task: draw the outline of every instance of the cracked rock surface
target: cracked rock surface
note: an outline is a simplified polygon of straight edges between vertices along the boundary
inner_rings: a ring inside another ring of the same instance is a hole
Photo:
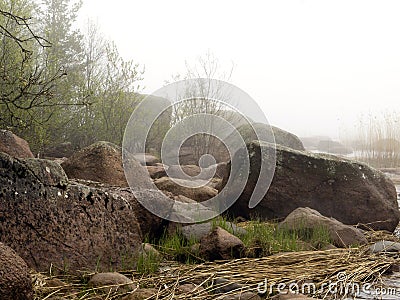
[[[387,230],[393,232],[397,225],[400,217],[395,186],[383,173],[358,162],[348,160],[331,155],[315,154],[309,152],[293,150],[283,146],[276,145],[276,166],[271,185],[259,204],[255,208],[249,209],[248,204],[257,182],[260,173],[261,149],[263,149],[265,154],[261,159],[267,163],[267,168],[272,168],[272,159],[275,149],[270,144],[261,142],[251,142],[247,147],[250,160],[250,174],[243,193],[236,191],[234,186],[228,191],[224,189],[223,194],[228,200],[234,193],[239,193],[240,197],[228,210],[228,214],[248,218],[252,215],[264,219],[282,219],[294,210],[300,207],[308,207],[316,210],[325,216],[332,217],[345,224],[351,225],[364,224],[375,230]],[[232,160],[239,166],[244,160],[245,151],[238,151]],[[232,175],[234,180],[246,175],[236,168]],[[260,178],[259,184],[266,185],[268,178]],[[223,181],[222,186],[226,184],[228,177],[226,176]],[[229,172],[231,163],[227,166]]]
[[[131,260],[141,245],[142,232],[130,199],[98,188],[91,187],[76,183],[69,183],[68,179],[60,165],[51,161],[36,159],[21,159],[13,158],[4,153],[0,153],[0,240],[15,250],[26,262],[29,266],[39,271],[48,271],[52,265],[52,272],[60,271],[108,270],[119,267],[124,263]]]

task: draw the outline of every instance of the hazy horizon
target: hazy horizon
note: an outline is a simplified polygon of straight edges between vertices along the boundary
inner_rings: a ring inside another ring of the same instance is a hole
[[[145,66],[144,81],[145,88],[141,93],[151,93],[161,87],[174,74],[185,72],[185,61],[192,64],[209,50],[216,56],[227,71],[234,64],[231,82],[252,96],[262,109],[271,124],[301,136],[326,135],[336,139],[345,131],[352,131],[361,114],[397,110],[400,94],[400,41],[397,37],[400,21],[398,17],[400,3],[395,1],[288,1],[270,2],[256,1],[246,5],[224,1],[204,1],[200,4],[186,1],[129,1],[115,0],[112,7],[109,1],[84,0],[80,16],[81,27],[88,18],[97,22],[107,37],[115,41],[123,57]]]

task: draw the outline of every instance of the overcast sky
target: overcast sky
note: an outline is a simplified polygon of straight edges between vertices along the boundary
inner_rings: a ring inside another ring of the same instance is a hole
[[[308,1],[227,1],[223,0],[181,1],[83,0],[84,5],[81,11],[80,22],[88,18],[96,20],[107,37],[115,41],[123,57],[132,59],[145,66],[144,82],[146,94],[163,86],[165,80],[170,79],[172,74],[184,73],[186,60],[191,63],[210,49],[227,69],[235,65],[231,82],[250,94],[264,111],[270,123],[302,136],[317,135],[329,135],[337,139],[340,128],[352,129],[361,113],[399,109],[400,99],[400,1],[350,1],[326,1],[322,0]]]

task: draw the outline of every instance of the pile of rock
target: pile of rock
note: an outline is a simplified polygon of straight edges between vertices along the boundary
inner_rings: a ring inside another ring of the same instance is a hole
[[[73,154],[60,165],[56,162],[34,158],[26,142],[7,131],[0,131],[0,243],[1,257],[5,258],[0,264],[0,272],[7,275],[0,278],[0,288],[4,293],[4,299],[32,299],[28,267],[44,272],[52,268],[53,272],[103,271],[122,268],[127,259],[135,264],[144,249],[142,244],[146,236],[157,239],[166,231],[177,231],[187,239],[194,237],[198,242],[195,251],[204,260],[234,259],[248,256],[249,252],[242,240],[247,231],[230,223],[230,230],[208,223],[182,225],[166,221],[146,210],[135,197],[127,184],[144,191],[152,204],[163,208],[167,214],[177,213],[176,202],[197,203],[214,198],[218,193],[227,199],[238,191],[224,189],[230,175],[230,162],[223,162],[204,168],[191,164],[179,166],[168,166],[161,164],[157,158],[148,154],[137,154],[128,157],[131,162],[127,182],[123,166],[121,148],[108,142],[98,142]],[[311,232],[321,227],[327,228],[333,247],[346,247],[368,243],[361,229],[385,230],[393,232],[400,219],[394,185],[385,175],[363,164],[327,155],[306,153],[297,137],[289,135],[292,148],[255,141],[249,143],[250,173],[244,190],[237,201],[227,210],[227,214],[236,218],[251,219],[253,215],[264,220],[281,220],[279,227],[295,231],[299,226]],[[261,161],[266,160],[260,153],[272,154],[276,154],[277,160],[273,181],[267,193],[256,207],[249,208],[249,201],[258,179]],[[92,278],[90,284],[94,287],[105,282],[132,290],[137,288],[130,279],[114,273],[106,273]],[[232,159],[236,161],[243,161],[243,151],[238,151]],[[200,287],[182,286],[178,288],[183,292]],[[372,250],[389,248],[387,244],[377,245]],[[277,141],[288,134],[274,130],[279,133]],[[185,223],[195,223],[194,219],[186,219]],[[398,245],[392,245],[390,249],[397,249]],[[234,172],[233,179],[240,174]],[[283,138],[282,143],[289,138]],[[139,291],[145,294],[149,291]]]

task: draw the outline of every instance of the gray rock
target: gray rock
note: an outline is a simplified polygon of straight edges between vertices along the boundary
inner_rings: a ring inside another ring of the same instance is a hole
[[[190,239],[192,238],[196,240],[200,240],[205,236],[211,232],[213,225],[212,221],[209,222],[187,225],[180,228],[180,232],[182,233],[185,238]],[[225,224],[231,228],[234,235],[239,236],[246,234],[246,230],[235,225],[235,224],[228,222]]]
[[[200,256],[209,261],[220,260],[225,260],[235,258],[240,258],[244,253],[245,247],[242,241],[237,237],[231,234],[225,230],[219,227],[217,227],[201,239],[199,252]]]
[[[225,278],[216,278],[213,283],[213,288],[214,286],[213,292],[217,294],[221,294],[230,292],[243,289],[244,287],[244,285],[238,283],[232,282],[229,280]]]
[[[88,287],[95,288],[101,288],[103,293],[110,293],[108,292],[114,293],[120,291],[126,293],[126,292],[134,290],[137,286],[132,280],[121,274],[116,272],[107,272],[105,273],[98,273],[92,276],[88,283]]]
[[[292,230],[299,230],[311,232],[322,228],[326,228],[334,245],[340,247],[348,247],[354,245],[362,245],[367,243],[367,240],[361,230],[349,225],[345,225],[333,218],[328,218],[322,215],[318,211],[308,208],[298,208],[288,215],[283,222],[279,223],[279,228],[286,228]]]
[[[125,187],[129,185],[126,180],[122,163],[122,153],[120,147],[111,143],[102,141],[91,145],[75,153],[65,161],[61,165],[69,178],[95,181],[111,185]],[[147,173],[143,173],[148,177]]]
[[[389,252],[400,252],[400,243],[396,242],[382,240],[382,241],[377,242],[374,244],[369,247],[371,248],[369,248],[372,253]]]
[[[17,136],[11,132],[7,130],[0,130],[0,152],[3,152],[8,154],[13,157],[20,158],[32,158],[34,157],[31,151],[28,142],[23,139]]]
[[[0,153],[0,240],[14,249],[26,262],[29,266],[40,272],[47,272],[52,264],[54,271],[61,270],[72,273],[76,271],[93,270],[97,267],[101,270],[107,270],[121,266],[124,255],[134,255],[142,243],[142,232],[133,208],[135,204],[133,198],[129,201],[125,198],[110,192],[78,184],[68,184],[66,175],[58,163],[37,159],[14,159],[4,153]]]
[[[301,151],[305,150],[303,144],[299,138],[295,135],[291,133],[281,129],[277,127],[271,126],[265,124],[259,123],[254,123],[250,124],[246,124],[239,127],[238,130],[241,135],[246,143],[249,143],[253,141],[258,139],[253,128],[260,132],[267,131],[266,140],[261,137],[260,141],[272,142],[273,140],[269,137],[268,133],[269,133],[271,129],[274,135],[274,139],[276,144],[290,148],[296,150],[301,150]]]
[[[196,285],[192,283],[186,283],[188,284],[183,284],[178,286],[178,294],[192,294],[199,293],[199,292],[203,293],[205,289],[202,286]]]
[[[253,216],[269,220],[284,218],[297,208],[302,207],[309,207],[316,210],[325,216],[332,217],[345,224],[353,225],[360,224],[366,224],[374,230],[385,230],[393,232],[400,220],[400,213],[398,209],[397,196],[394,185],[384,174],[361,163],[325,154],[314,154],[306,152],[293,150],[280,146],[276,146],[276,150],[268,143],[253,142],[248,145],[250,160],[250,172],[249,177],[241,172],[240,168],[235,170],[232,174],[233,183],[239,181],[244,177],[247,182],[244,191],[239,191],[234,186],[230,189],[225,189],[221,195],[230,200],[234,195],[239,194],[239,199],[227,210],[228,214],[234,217],[242,216],[248,219]],[[272,179],[272,174],[260,178],[260,185],[264,184],[272,180],[270,187],[260,203],[255,208],[249,208],[249,201],[259,178],[261,161],[267,162],[267,168],[275,167],[275,172]],[[236,152],[233,165],[241,166],[247,152],[241,150]],[[269,158],[276,152],[276,167]],[[263,149],[265,157],[261,157],[261,149]],[[229,178],[225,177],[223,187]]]
[[[198,202],[206,201],[216,196],[218,192],[216,189],[210,187],[205,185],[201,182],[192,181],[179,179],[172,179],[168,177],[164,177],[155,180],[154,183],[160,190],[164,190],[170,192],[175,195],[182,195]]]

